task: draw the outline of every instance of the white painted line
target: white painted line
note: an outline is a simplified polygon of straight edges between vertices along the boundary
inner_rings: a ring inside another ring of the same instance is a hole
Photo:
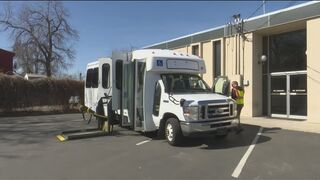
[[[235,178],[238,178],[247,160],[254,148],[259,138],[259,137],[262,133],[263,127],[260,127],[259,131],[258,132],[248,149],[242,158],[237,166],[233,172],[231,176]]]
[[[150,139],[148,140],[147,140],[140,142],[136,144],[138,146],[151,141],[151,139]]]

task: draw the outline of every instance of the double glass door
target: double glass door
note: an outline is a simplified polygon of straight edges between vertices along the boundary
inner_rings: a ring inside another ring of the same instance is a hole
[[[270,80],[271,84],[270,101],[271,101],[270,108],[272,117],[277,117],[299,119],[306,119],[307,115],[307,76],[306,71],[296,71],[294,72],[289,72],[271,73]]]

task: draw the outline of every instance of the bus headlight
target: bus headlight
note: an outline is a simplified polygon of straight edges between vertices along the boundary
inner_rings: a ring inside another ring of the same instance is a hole
[[[197,106],[186,106],[188,107],[183,107],[183,110],[184,116],[187,122],[188,121],[194,121],[199,119],[199,107]]]
[[[236,116],[237,112],[237,106],[236,102],[232,99],[230,99],[232,98],[228,99],[229,107],[230,116]]]

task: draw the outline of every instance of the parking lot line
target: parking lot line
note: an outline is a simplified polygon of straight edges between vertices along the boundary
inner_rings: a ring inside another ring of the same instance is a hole
[[[151,139],[150,139],[143,141],[136,144],[138,146],[151,141]]]
[[[259,138],[259,137],[262,133],[263,127],[260,127],[259,131],[258,132],[248,149],[242,158],[233,172],[231,176],[235,178],[238,178],[247,160],[254,148]]]

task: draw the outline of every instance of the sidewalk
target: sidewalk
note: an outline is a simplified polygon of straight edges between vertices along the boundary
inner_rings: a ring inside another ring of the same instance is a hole
[[[278,128],[290,130],[300,131],[314,133],[320,133],[320,121],[319,119],[319,123],[311,122],[300,120],[296,120],[280,119],[265,117],[241,117],[241,123],[247,124],[256,125],[269,128]]]

